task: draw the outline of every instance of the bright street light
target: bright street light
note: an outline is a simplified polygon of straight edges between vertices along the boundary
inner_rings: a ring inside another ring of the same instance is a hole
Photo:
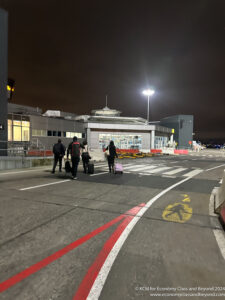
[[[145,89],[142,93],[146,96],[148,97],[148,104],[147,119],[147,124],[149,124],[149,100],[150,96],[151,96],[156,92],[154,90],[148,89],[146,91]]]

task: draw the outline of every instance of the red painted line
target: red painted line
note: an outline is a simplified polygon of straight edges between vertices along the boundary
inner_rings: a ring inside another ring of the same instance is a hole
[[[0,292],[2,292],[6,290],[22,280],[36,272],[45,267],[54,261],[58,259],[87,241],[113,225],[118,222],[122,220],[126,215],[124,214],[114,219],[102,226],[98,228],[77,240],[68,245],[42,260],[38,262],[17,274],[6,280],[1,283],[0,284]]]
[[[105,261],[113,247],[127,226],[135,216],[145,204],[140,204],[139,206],[135,207],[130,211],[131,215],[127,215],[125,219],[117,228],[106,242],[103,247],[101,251],[87,272],[80,285],[73,299],[74,300],[85,300],[89,294],[92,286],[94,283]]]
[[[3,292],[24,279],[40,270],[48,265],[66,254],[79,246],[98,234],[112,226],[120,221],[128,215],[126,214],[130,214],[132,213],[132,209],[127,212],[126,213],[121,215],[100,227],[91,232],[61,249],[51,255],[36,263],[4,281],[0,283],[0,292]]]

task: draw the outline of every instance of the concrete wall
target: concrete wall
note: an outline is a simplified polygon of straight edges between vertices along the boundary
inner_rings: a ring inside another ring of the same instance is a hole
[[[7,118],[8,106],[7,93],[8,61],[8,57],[7,53],[8,49],[7,42],[8,44],[8,16],[7,12],[1,9],[0,10],[0,141],[6,141],[1,143],[0,144],[0,149],[7,149],[8,132],[7,127]],[[0,150],[0,156],[3,155],[7,155],[7,150]]]
[[[66,132],[74,132],[85,133],[84,124],[73,120],[68,120],[57,118],[53,118],[47,117],[30,115],[31,127],[31,133],[33,128],[34,129],[51,130],[57,131],[61,131],[61,133]],[[51,150],[54,145],[57,141],[59,137],[61,139],[63,144],[67,147],[72,140],[72,138],[66,138],[62,136],[61,137],[55,136],[39,137],[41,136],[31,136],[34,141],[38,139],[38,141],[46,147],[44,148]],[[81,142],[85,139],[79,139],[80,143]]]
[[[53,163],[53,159],[52,157],[48,158],[38,158],[20,157],[8,157],[4,156],[6,157],[0,157],[0,170],[10,170],[35,167],[37,166],[52,165]]]

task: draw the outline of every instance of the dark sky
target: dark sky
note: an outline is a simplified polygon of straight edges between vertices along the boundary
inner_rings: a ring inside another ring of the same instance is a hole
[[[82,114],[90,114],[91,109],[105,107],[105,95],[108,94],[109,107],[121,110],[125,116],[138,116],[146,118],[147,100],[141,93],[144,88],[153,87],[156,92],[150,103],[150,119],[154,121],[173,114],[193,114],[195,119],[195,132],[198,137],[220,137],[225,139],[225,0],[83,0],[79,1],[73,0],[62,1],[54,0],[0,0],[0,7],[7,9],[9,13],[9,77],[16,79],[16,91],[13,99],[14,103],[36,106],[46,109],[57,109]]]

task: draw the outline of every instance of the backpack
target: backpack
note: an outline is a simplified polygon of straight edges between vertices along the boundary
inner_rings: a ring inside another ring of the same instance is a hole
[[[74,142],[72,143],[72,147],[71,156],[74,157],[80,157],[80,143],[78,142]]]

